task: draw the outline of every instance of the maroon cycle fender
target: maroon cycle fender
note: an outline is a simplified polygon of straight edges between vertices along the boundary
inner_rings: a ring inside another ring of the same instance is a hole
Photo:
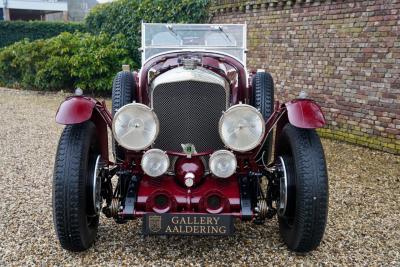
[[[88,120],[92,117],[93,110],[97,102],[92,99],[79,96],[74,96],[76,97],[71,97],[66,99],[60,106],[57,112],[56,117],[56,121],[57,123],[65,125],[81,123]]]
[[[81,96],[71,96],[66,99],[60,106],[57,112],[56,117],[56,122],[60,124],[67,125],[76,124],[84,122],[90,120],[96,125],[96,129],[99,142],[102,159],[107,162],[109,161],[108,148],[108,142],[107,127],[111,127],[112,119],[111,115],[106,108],[105,102],[104,101],[101,103],[93,98]]]
[[[285,103],[288,115],[288,119],[291,124],[299,128],[304,128],[309,129],[320,128],[325,125],[325,120],[324,116],[320,107],[317,103],[312,100],[306,99],[298,99]]]

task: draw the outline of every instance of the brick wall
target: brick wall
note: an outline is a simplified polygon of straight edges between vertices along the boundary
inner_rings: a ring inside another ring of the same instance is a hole
[[[253,69],[264,68],[271,72],[276,83],[277,97],[281,100],[297,96],[300,91],[304,90],[323,107],[328,123],[327,127],[320,131],[321,135],[346,141],[394,153],[400,155],[400,0],[388,0],[362,1],[346,0],[332,1],[294,0],[290,1],[280,0],[248,1],[239,0],[216,0],[210,7],[213,23],[248,23],[248,66]]]

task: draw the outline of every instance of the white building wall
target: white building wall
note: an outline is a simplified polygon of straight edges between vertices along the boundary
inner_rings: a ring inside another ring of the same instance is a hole
[[[47,0],[0,0],[0,8],[17,9],[37,10],[50,11],[68,11],[68,2],[64,1],[52,0],[45,1]]]
[[[46,20],[60,20],[79,21],[83,20],[92,7],[98,4],[96,0],[0,0],[0,9],[3,9],[3,13],[7,15],[9,10],[33,10],[42,11],[47,14],[45,16]],[[3,15],[6,20],[7,16]]]

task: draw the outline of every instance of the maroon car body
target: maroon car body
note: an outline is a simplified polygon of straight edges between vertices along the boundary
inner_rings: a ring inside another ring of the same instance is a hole
[[[108,110],[106,104],[88,96],[76,95],[67,98],[60,106],[56,116],[56,123],[67,125],[77,125],[91,120],[95,126],[101,157],[106,174],[102,181],[102,207],[103,213],[121,223],[127,220],[145,216],[145,224],[152,226],[156,225],[151,216],[155,214],[175,214],[193,216],[188,218],[204,220],[198,216],[207,215],[227,216],[243,220],[261,222],[275,214],[277,208],[272,205],[276,193],[259,194],[259,180],[264,176],[275,177],[279,163],[279,155],[283,154],[284,148],[280,139],[285,126],[289,124],[297,128],[312,129],[323,127],[325,122],[320,106],[312,100],[305,97],[298,98],[285,103],[274,102],[272,112],[265,118],[265,129],[260,144],[246,152],[232,151],[237,161],[236,171],[227,178],[218,178],[211,172],[206,161],[216,150],[193,151],[171,150],[164,151],[171,160],[172,170],[157,177],[148,176],[143,170],[141,160],[146,151],[157,146],[157,144],[135,151],[119,147],[121,155],[117,160],[109,158],[108,147],[108,134],[113,132],[113,111]],[[132,75],[133,84],[129,85],[135,96],[134,102],[152,107],[151,87],[154,80],[161,75],[184,65],[184,59],[195,59],[196,64],[222,78],[229,86],[229,106],[242,105],[255,105],[255,78],[259,70],[247,71],[245,64],[234,56],[217,51],[191,50],[165,51],[145,60],[139,73],[125,71],[125,75]],[[272,136],[276,136],[271,144],[274,151],[265,151],[271,156],[267,163],[259,158],[265,149],[265,145]],[[194,185],[186,186],[185,181],[187,173],[191,175]],[[206,234],[206,228],[198,228],[198,233],[191,228],[190,234]],[[115,174],[118,178],[118,189],[112,186],[111,179]],[[260,204],[260,196],[264,196],[264,202]],[[144,232],[150,231],[146,225]],[[161,125],[160,132],[164,131]],[[218,231],[214,234],[222,234]]]

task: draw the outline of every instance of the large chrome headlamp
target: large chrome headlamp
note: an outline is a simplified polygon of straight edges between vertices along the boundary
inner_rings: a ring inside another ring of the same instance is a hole
[[[114,116],[112,128],[113,135],[118,144],[127,149],[137,151],[142,150],[150,146],[155,140],[159,131],[159,122],[155,113],[146,105],[138,103],[131,103],[133,104],[128,104],[119,109]]]
[[[238,104],[229,108],[221,117],[219,123],[219,134],[224,144],[229,148],[236,151],[243,152],[252,150],[260,144],[265,134],[265,122],[261,113],[255,108],[246,104]]]

